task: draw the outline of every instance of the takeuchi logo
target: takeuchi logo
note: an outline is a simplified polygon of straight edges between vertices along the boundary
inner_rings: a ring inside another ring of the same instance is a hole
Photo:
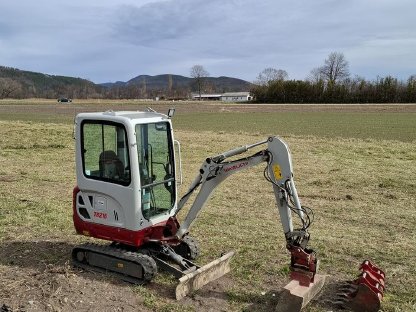
[[[249,162],[247,161],[245,162],[241,162],[243,163],[236,164],[232,166],[224,168],[224,172],[227,172],[239,169],[244,167],[247,166]]]

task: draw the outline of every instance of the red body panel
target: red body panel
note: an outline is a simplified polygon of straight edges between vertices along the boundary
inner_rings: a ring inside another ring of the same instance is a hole
[[[171,217],[165,221],[144,229],[137,231],[128,230],[123,228],[119,228],[85,221],[80,218],[76,210],[76,203],[77,195],[80,190],[76,185],[73,191],[73,222],[77,233],[80,234],[93,237],[138,247],[150,241],[168,241],[174,245],[178,243],[177,239],[173,239],[173,235],[176,234],[179,224],[175,217]]]

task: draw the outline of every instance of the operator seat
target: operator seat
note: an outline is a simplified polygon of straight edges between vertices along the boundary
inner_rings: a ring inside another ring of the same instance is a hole
[[[124,175],[124,166],[120,159],[119,159],[114,151],[110,150],[106,150],[101,153],[99,157],[99,166],[100,176],[102,177],[111,179],[116,180],[122,180]]]

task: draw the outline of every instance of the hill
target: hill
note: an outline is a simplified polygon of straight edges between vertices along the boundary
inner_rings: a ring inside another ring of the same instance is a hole
[[[153,76],[147,75],[140,75],[125,82],[121,81],[96,84],[86,79],[55,75],[51,75],[8,67],[0,66],[0,98],[57,98],[61,97],[76,98],[107,98],[111,99],[130,98],[152,98],[156,97],[165,98],[188,98],[191,92],[196,90],[192,78],[179,75],[167,74]],[[216,93],[246,91],[251,89],[251,83],[240,79],[222,76],[220,77],[205,77],[204,93]]]
[[[11,96],[16,98],[37,97],[49,98],[68,97],[75,98],[94,97],[101,93],[102,87],[97,85],[92,82],[85,79],[65,76],[51,75],[36,72],[26,71],[9,67],[0,66],[0,98]]]
[[[147,75],[140,75],[125,82],[118,81],[114,83],[104,83],[99,85],[109,88],[125,86],[123,87],[132,86],[136,86],[141,87],[146,86],[147,91],[165,90],[169,90],[169,86],[171,83],[171,89],[192,89],[193,79],[185,76],[170,74],[162,74],[153,76]],[[251,87],[251,83],[241,79],[222,76],[220,77],[209,77],[205,78],[207,92],[229,92],[248,91]]]

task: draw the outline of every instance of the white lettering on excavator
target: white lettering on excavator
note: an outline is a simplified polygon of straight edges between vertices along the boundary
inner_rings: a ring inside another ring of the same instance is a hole
[[[227,168],[224,168],[225,173],[226,172],[242,168],[248,165],[248,162],[243,162],[239,164],[236,164]]]

